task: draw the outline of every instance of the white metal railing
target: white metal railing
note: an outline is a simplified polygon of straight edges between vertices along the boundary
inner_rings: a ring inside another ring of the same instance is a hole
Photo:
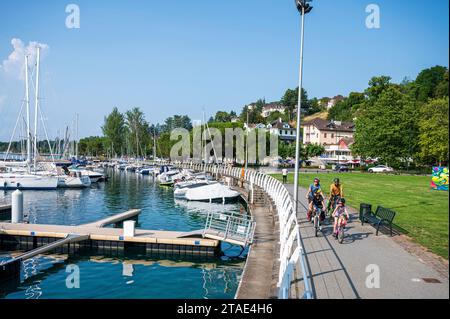
[[[255,222],[251,216],[243,216],[232,213],[226,213],[208,212],[207,219],[203,233],[203,236],[210,234],[220,237],[224,241],[228,241],[238,243],[244,247],[245,247],[252,243],[255,229]]]
[[[291,283],[295,277],[296,269],[300,270],[304,288],[302,298],[313,299],[309,271],[307,266],[305,254],[302,244],[298,222],[292,199],[286,187],[279,181],[271,176],[262,173],[246,169],[243,180],[250,184],[250,189],[255,185],[263,189],[274,202],[277,210],[279,222],[280,246],[280,263],[278,283],[278,297],[281,299],[286,299],[290,297]],[[191,169],[216,173],[240,179],[242,168],[235,168],[222,165],[175,162],[169,163],[176,165],[182,168]]]

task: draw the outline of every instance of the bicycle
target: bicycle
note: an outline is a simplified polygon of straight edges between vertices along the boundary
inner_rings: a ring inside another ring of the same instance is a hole
[[[319,236],[318,235],[318,232],[322,230],[321,221],[322,209],[318,207],[314,206],[312,215],[313,213],[312,221],[311,221],[314,225],[315,233],[315,237]]]
[[[345,228],[347,224],[347,219],[345,215],[341,215],[338,220],[336,237],[337,238],[339,243],[342,244],[345,236]]]

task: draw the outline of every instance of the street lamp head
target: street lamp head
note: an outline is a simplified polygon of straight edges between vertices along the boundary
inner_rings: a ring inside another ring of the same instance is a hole
[[[295,4],[297,8],[300,13],[301,14],[305,13],[305,14],[310,12],[312,9],[313,7],[307,2],[311,2],[313,0],[295,0]]]

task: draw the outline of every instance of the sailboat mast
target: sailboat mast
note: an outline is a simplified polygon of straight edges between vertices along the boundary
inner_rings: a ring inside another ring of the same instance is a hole
[[[79,135],[78,127],[79,119],[79,115],[77,112],[76,117],[76,136],[75,153],[75,157],[78,161],[78,151]]]
[[[153,141],[154,139],[153,146],[153,160],[156,161],[156,139],[155,130],[153,133]]]
[[[27,119],[26,124],[27,144],[27,163],[28,169],[30,168],[31,160],[31,145],[30,124],[30,113],[29,92],[28,71],[28,57],[26,54],[25,59],[25,76],[26,96],[26,113]]]
[[[38,113],[39,93],[39,74],[40,54],[40,48],[41,47],[37,46],[37,50],[36,71],[36,83],[35,104],[35,114],[34,141],[34,167],[36,170],[37,152],[37,133]]]

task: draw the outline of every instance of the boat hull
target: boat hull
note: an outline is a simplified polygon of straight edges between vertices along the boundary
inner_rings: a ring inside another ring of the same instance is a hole
[[[22,176],[18,175],[10,175],[8,176],[0,176],[0,189],[9,190],[17,189],[22,190],[55,190],[58,186],[58,179],[55,177],[38,176],[30,175],[26,175]]]

